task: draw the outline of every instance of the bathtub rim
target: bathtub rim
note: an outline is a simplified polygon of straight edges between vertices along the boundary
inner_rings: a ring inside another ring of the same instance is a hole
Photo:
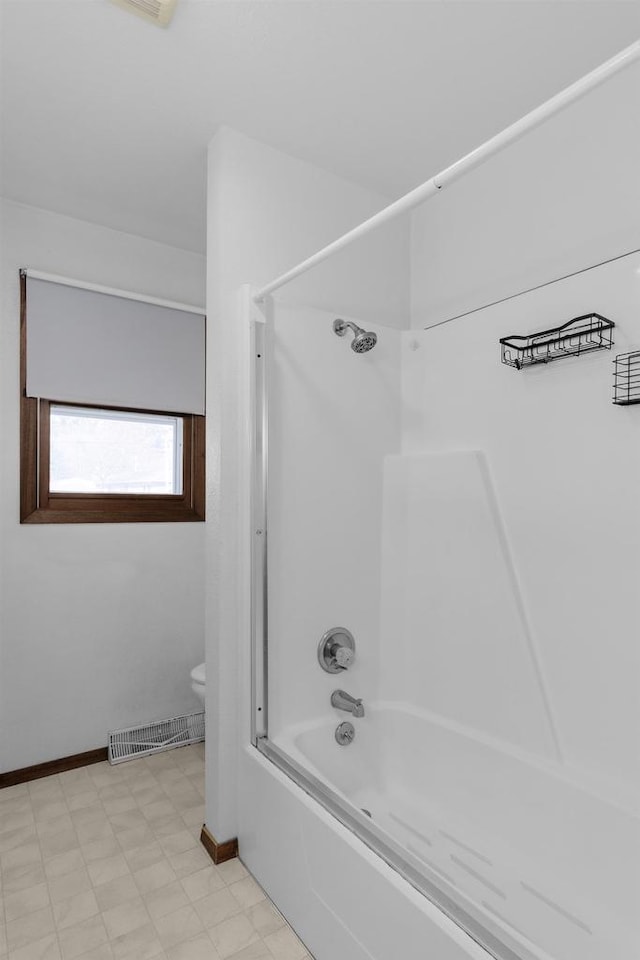
[[[495,960],[553,960],[535,945],[530,946],[497,922],[496,926],[500,928],[500,937],[492,933],[483,921],[476,918],[443,890],[444,881],[432,882],[414,865],[405,851],[389,837],[382,836],[382,832],[348,800],[306,769],[267,737],[258,737],[254,745],[258,752],[337,821],[438,910],[463,933]]]

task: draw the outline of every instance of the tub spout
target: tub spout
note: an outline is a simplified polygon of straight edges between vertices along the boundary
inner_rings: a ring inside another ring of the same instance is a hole
[[[343,690],[335,690],[331,696],[331,702],[332,706],[338,709],[349,713],[353,716],[358,718],[363,717],[365,713],[362,699],[355,699]]]

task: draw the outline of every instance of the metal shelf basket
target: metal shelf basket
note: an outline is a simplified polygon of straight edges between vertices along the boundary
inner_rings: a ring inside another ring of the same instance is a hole
[[[615,323],[596,313],[589,313],[572,319],[557,327],[526,336],[514,335],[499,339],[502,349],[502,362],[517,369],[540,363],[544,363],[601,349],[611,349],[613,342],[612,333]]]
[[[619,354],[614,359],[614,374],[613,403],[619,405],[630,405],[640,403],[640,349],[624,354]]]

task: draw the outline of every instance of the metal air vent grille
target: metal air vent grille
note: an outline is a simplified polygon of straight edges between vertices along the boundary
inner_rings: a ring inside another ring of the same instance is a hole
[[[167,26],[173,15],[177,0],[112,0],[113,3],[161,26]]]

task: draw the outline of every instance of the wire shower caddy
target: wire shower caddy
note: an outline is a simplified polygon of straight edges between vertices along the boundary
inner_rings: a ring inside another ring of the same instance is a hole
[[[627,353],[617,355],[614,359],[613,403],[617,405],[630,405],[640,403],[640,349]]]
[[[566,357],[578,355],[600,349],[611,349],[613,345],[613,331],[615,324],[600,314],[590,313],[572,319],[561,325],[526,336],[514,335],[499,339],[502,349],[501,359],[503,363],[517,369],[541,363],[549,363]]]

